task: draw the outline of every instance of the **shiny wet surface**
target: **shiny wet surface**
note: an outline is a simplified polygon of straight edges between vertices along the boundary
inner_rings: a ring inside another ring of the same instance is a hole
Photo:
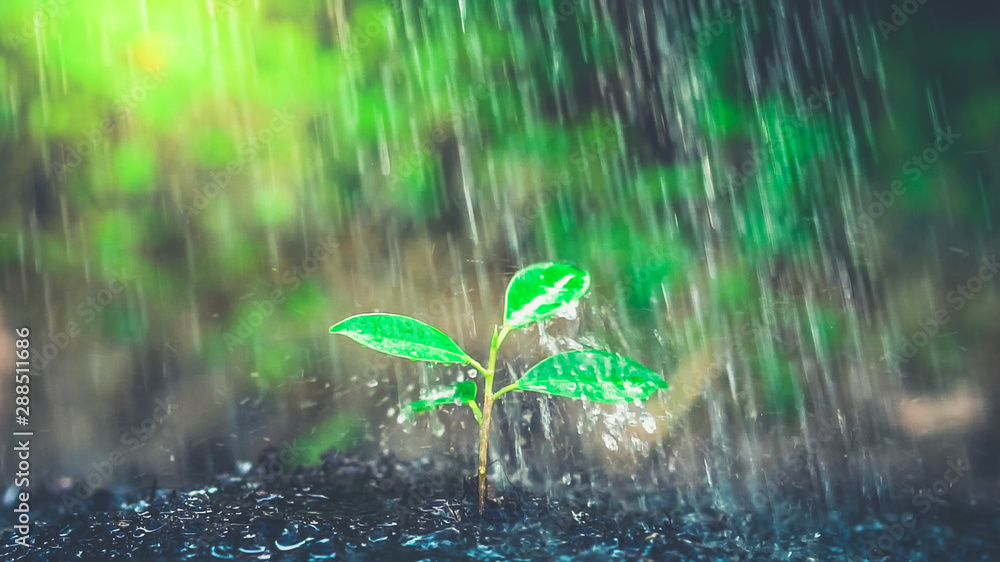
[[[541,560],[867,560],[871,546],[889,546],[897,560],[997,560],[1000,547],[995,540],[1000,524],[995,508],[959,509],[945,504],[916,515],[914,523],[902,529],[857,510],[845,510],[819,520],[797,515],[793,505],[788,520],[776,522],[773,514],[713,509],[706,489],[706,506],[693,506],[668,489],[631,494],[591,492],[557,500],[534,495],[509,487],[480,515],[460,472],[440,463],[398,461],[387,457],[368,461],[329,455],[320,467],[301,469],[295,474],[264,475],[260,464],[243,477],[223,477],[208,488],[182,493],[160,490],[118,509],[98,512],[101,503],[112,506],[138,492],[94,494],[83,512],[67,516],[51,511],[49,518],[33,527],[31,550],[11,545],[12,535],[7,532],[0,553],[5,561],[102,560]]]

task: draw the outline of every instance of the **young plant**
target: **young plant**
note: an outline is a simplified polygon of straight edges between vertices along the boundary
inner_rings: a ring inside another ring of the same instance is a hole
[[[474,381],[466,381],[434,389],[422,399],[408,404],[404,408],[412,414],[450,404],[464,404],[469,406],[480,426],[479,461],[479,510],[482,514],[485,499],[489,433],[493,406],[496,400],[511,391],[529,391],[605,403],[645,400],[655,392],[667,388],[667,384],[659,374],[630,359],[612,352],[597,350],[572,351],[547,358],[530,369],[519,379],[494,392],[493,385],[498,351],[506,336],[512,331],[549,319],[574,306],[588,292],[591,280],[588,273],[566,264],[548,262],[531,265],[517,272],[507,287],[504,322],[494,330],[486,368],[461,349],[453,340],[436,328],[414,318],[393,314],[371,313],[352,316],[331,327],[330,332],[344,335],[367,347],[383,353],[425,362],[470,365],[483,374],[484,384],[482,407],[477,402],[478,389]]]

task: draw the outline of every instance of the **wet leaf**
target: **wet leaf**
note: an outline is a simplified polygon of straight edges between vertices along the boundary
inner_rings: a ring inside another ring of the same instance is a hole
[[[477,391],[476,383],[472,381],[465,381],[455,384],[433,388],[424,398],[403,405],[403,411],[408,417],[432,410],[437,407],[451,404],[460,405],[476,399]]]
[[[530,369],[518,382],[519,389],[578,399],[586,399],[596,402],[610,403],[646,399],[658,390],[664,390],[669,387],[659,374],[628,358],[612,352],[592,350],[567,352],[547,358]]]
[[[377,313],[354,315],[331,327],[331,333],[344,335],[367,347],[386,354],[398,356],[414,360],[442,363],[469,363],[469,357],[453,340],[439,330],[417,319],[401,315]]]
[[[590,275],[586,272],[566,264],[547,262],[532,265],[518,271],[508,286],[506,296],[505,326],[511,329],[521,328],[553,317],[585,295],[590,286]]]

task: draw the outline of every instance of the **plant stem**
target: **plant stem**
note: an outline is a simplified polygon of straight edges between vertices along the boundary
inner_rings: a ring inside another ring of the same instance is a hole
[[[479,513],[483,514],[486,492],[486,477],[488,457],[488,439],[491,422],[492,408],[495,398],[493,392],[493,384],[498,350],[509,330],[508,326],[503,326],[499,330],[495,329],[490,349],[488,366],[483,372],[485,381],[484,404],[482,411],[482,420],[480,426],[479,471]]]
[[[493,399],[488,387],[487,393],[484,402],[484,406],[483,421],[481,425],[480,438],[479,479],[479,513],[483,514],[486,491],[486,475],[488,455],[488,435],[491,422],[491,415]]]
[[[485,376],[487,373],[486,369],[483,368],[481,364],[480,364],[471,357],[466,357],[467,361],[475,368],[481,373]]]
[[[493,400],[495,401],[505,394],[518,388],[518,383],[516,382],[503,387],[500,390],[493,394]]]
[[[477,421],[481,426],[482,422],[482,413],[477,403],[473,400],[466,403],[472,410]]]
[[[507,326],[503,326],[498,333],[495,329],[489,357],[489,361],[487,369],[491,376],[495,373],[495,368],[498,350],[504,339],[509,332],[509,328]]]

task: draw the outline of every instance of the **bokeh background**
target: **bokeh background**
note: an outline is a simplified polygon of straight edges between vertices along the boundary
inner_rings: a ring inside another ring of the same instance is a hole
[[[979,271],[997,253],[1000,42],[996,9],[986,3],[906,2],[692,1],[151,0],[127,2],[5,0],[0,7],[0,300],[4,329],[0,368],[0,432],[13,431],[13,329],[28,325],[35,356],[31,398],[35,475],[70,491],[116,450],[126,458],[100,485],[192,487],[243,469],[268,447],[293,450],[292,463],[315,463],[326,449],[367,457],[389,452],[407,458],[448,456],[474,470],[476,426],[468,410],[445,409],[410,424],[397,421],[399,406],[433,383],[471,377],[466,371],[388,359],[328,334],[329,326],[350,314],[377,310],[413,315],[441,328],[475,356],[485,356],[507,281],[518,268],[536,261],[565,260],[593,272],[594,289],[575,317],[511,337],[502,356],[505,381],[548,353],[582,346],[614,349],[663,372],[673,389],[641,406],[599,407],[530,395],[509,395],[499,408],[494,474],[524,485],[556,486],[640,474],[671,486],[699,482],[764,489],[782,471],[831,500],[836,481],[874,503],[911,484],[894,479],[894,466],[939,466],[962,455],[972,458],[974,489],[995,486],[999,283]],[[2,448],[0,464],[5,480],[15,471],[10,446]],[[805,464],[791,462],[806,443]]]

